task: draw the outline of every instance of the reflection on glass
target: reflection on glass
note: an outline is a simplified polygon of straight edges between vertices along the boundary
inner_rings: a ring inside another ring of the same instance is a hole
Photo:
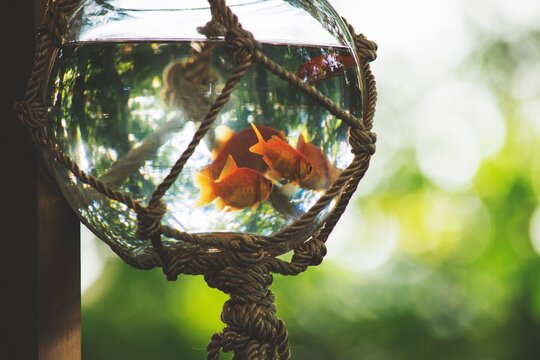
[[[131,195],[145,204],[190,142],[197,128],[234,69],[234,62],[226,45],[217,42],[133,43],[84,43],[67,45],[59,51],[52,73],[50,137],[88,173],[111,187]],[[165,225],[191,232],[249,232],[266,235],[282,229],[307,211],[351,161],[347,140],[347,126],[315,102],[259,65],[254,65],[242,80],[213,126],[186,164],[182,173],[164,198],[168,211],[164,218]],[[355,63],[348,49],[322,46],[293,46],[264,44],[263,52],[289,70],[313,85],[337,104],[357,115],[360,107],[360,93]],[[136,214],[102,196],[60,169],[71,188],[65,190],[71,203],[87,225],[101,237],[126,246],[143,245],[136,237]]]

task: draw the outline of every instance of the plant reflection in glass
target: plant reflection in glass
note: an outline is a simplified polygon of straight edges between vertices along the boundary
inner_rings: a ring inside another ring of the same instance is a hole
[[[131,43],[114,42],[69,44],[59,50],[52,72],[51,107],[52,123],[49,134],[82,169],[111,187],[128,193],[145,204],[187,145],[233,69],[234,62],[223,42],[190,42],[168,43],[135,42]],[[210,232],[214,231],[247,232],[268,235],[283,228],[307,211],[351,160],[347,137],[348,127],[313,101],[258,65],[254,65],[241,82],[214,125],[185,166],[181,175],[164,198],[168,211],[163,220],[166,225],[190,232]],[[337,104],[355,115],[359,115],[361,100],[356,67],[320,62],[320,72],[313,71],[314,61],[324,58],[348,59],[348,49],[335,47],[264,44],[262,51],[293,73],[305,73],[304,79]],[[124,246],[141,246],[145,243],[136,239],[136,214],[80,183],[63,168],[57,167],[62,177],[74,185],[67,189],[70,201],[87,225],[102,238]],[[251,169],[249,181],[234,180],[235,195],[215,193],[200,202],[203,192],[201,182],[214,188],[224,187],[224,178],[232,174],[231,168],[223,172],[229,157],[242,174]]]

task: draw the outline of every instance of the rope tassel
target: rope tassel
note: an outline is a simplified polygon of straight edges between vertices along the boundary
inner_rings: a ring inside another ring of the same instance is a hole
[[[233,266],[205,275],[205,279],[210,287],[216,288],[230,295],[231,299],[225,303],[221,317],[223,322],[227,325],[222,332],[214,335],[207,348],[208,354],[207,360],[215,360],[219,359],[221,351],[227,352],[234,351],[233,359],[246,360],[286,360],[290,359],[288,335],[284,323],[276,317],[276,309],[274,303],[274,294],[268,289],[272,281],[272,277],[267,266],[260,264],[251,267],[239,266]]]

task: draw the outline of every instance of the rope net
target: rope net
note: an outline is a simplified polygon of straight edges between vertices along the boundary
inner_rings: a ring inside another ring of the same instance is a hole
[[[233,359],[278,360],[290,359],[287,330],[284,323],[275,316],[274,295],[269,289],[273,273],[284,275],[296,275],[322,262],[326,252],[325,242],[339,219],[368,168],[370,159],[375,150],[376,137],[372,129],[377,94],[375,81],[369,63],[376,59],[377,45],[360,34],[356,34],[353,27],[343,19],[354,39],[364,76],[365,92],[361,119],[340,108],[316,89],[263,54],[260,43],[244,28],[224,0],[208,0],[213,19],[198,30],[209,38],[223,37],[233,56],[236,68],[202,120],[190,143],[155,190],[146,206],[128,195],[110,187],[103,181],[87,174],[46,135],[45,128],[47,120],[46,105],[40,95],[45,74],[52,59],[53,50],[61,45],[62,36],[66,30],[68,17],[80,4],[79,0],[50,0],[43,24],[38,28],[36,40],[36,53],[24,100],[14,105],[20,119],[26,126],[36,145],[43,151],[69,170],[77,179],[110,199],[123,204],[136,213],[138,221],[137,237],[151,241],[153,251],[132,256],[110,246],[128,264],[143,269],[161,266],[168,279],[175,280],[179,274],[203,275],[208,285],[229,294],[231,299],[224,305],[222,319],[226,326],[223,331],[214,335],[208,346],[208,359],[218,360],[221,352],[234,352]],[[258,63],[305,95],[312,98],[321,106],[349,126],[349,141],[354,157],[351,163],[307,212],[286,228],[271,236],[260,236],[249,234],[220,235],[204,237],[173,229],[161,223],[167,210],[163,197],[175,182],[198,145],[212,127],[219,113],[228,102],[238,83],[254,63]],[[337,198],[336,203],[328,217],[314,233],[305,235],[305,229],[316,220],[319,213]],[[187,247],[163,246],[162,236],[179,240],[193,246]],[[293,254],[291,261],[287,262],[275,257],[292,248]]]

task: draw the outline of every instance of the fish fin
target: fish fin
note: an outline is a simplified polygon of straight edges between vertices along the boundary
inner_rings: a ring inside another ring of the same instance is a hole
[[[200,195],[196,206],[201,206],[209,203],[213,201],[216,197],[214,190],[214,182],[211,177],[206,175],[201,172],[197,174],[195,179],[200,189]]]
[[[263,155],[264,155],[264,151],[266,143],[260,132],[254,123],[250,123],[257,137],[258,141],[257,143],[249,148],[249,151],[256,154]]]
[[[216,208],[219,210],[223,210],[228,211],[229,206],[226,203],[222,198],[218,198],[216,202]]]
[[[266,174],[268,179],[275,185],[279,183],[277,182],[282,179],[283,179],[283,177],[277,170],[273,169],[270,168],[267,172]],[[263,159],[264,161],[264,158]]]
[[[238,211],[242,209],[238,208],[237,208],[227,204],[222,198],[218,198],[218,199],[216,202],[216,208],[221,211],[228,212]]]
[[[277,149],[282,149],[286,148],[292,150],[294,153],[295,149],[287,142],[286,138],[285,140],[275,135],[273,135],[267,143],[269,147]]]
[[[271,168],[272,163],[271,162],[266,156],[262,156],[264,157],[262,159],[269,169],[270,168]]]
[[[299,149],[305,145],[306,143],[305,139],[302,133],[301,133],[298,138],[297,149]]]
[[[217,181],[221,181],[225,178],[230,175],[236,170],[238,169],[238,167],[233,157],[229,154],[227,158],[227,160],[225,164]]]
[[[290,146],[287,141],[286,141],[278,136],[274,135],[272,135],[271,139],[269,141],[279,142],[279,143],[283,144],[288,145]]]
[[[259,204],[258,200],[251,208],[252,211],[254,211],[258,208]]]
[[[236,134],[233,130],[228,127],[224,125],[220,125],[216,127],[214,131],[216,140],[215,143],[214,147],[212,151],[213,158],[216,158],[223,148],[223,146]]]

